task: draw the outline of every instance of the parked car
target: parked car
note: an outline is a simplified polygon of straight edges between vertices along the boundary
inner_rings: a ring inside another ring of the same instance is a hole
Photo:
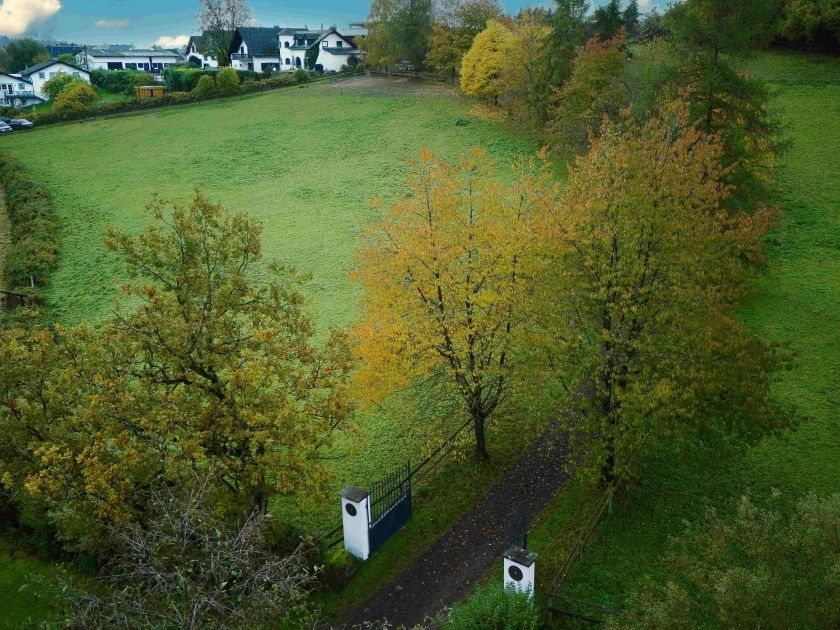
[[[13,131],[13,128],[4,122],[0,121],[0,133],[9,133]]]
[[[25,119],[11,119],[7,124],[14,129],[32,129],[35,125],[31,122]]]

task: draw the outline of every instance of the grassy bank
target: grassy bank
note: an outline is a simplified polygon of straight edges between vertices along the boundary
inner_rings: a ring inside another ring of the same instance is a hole
[[[796,369],[780,375],[774,391],[784,402],[794,404],[808,419],[797,432],[785,440],[769,439],[740,459],[723,461],[702,455],[681,461],[654,461],[643,483],[617,504],[600,527],[564,588],[569,595],[619,607],[638,588],[645,574],[664,581],[670,569],[660,561],[669,537],[681,532],[684,521],[698,519],[708,503],[723,509],[746,492],[761,504],[775,488],[783,493],[789,504],[805,492],[827,494],[840,488],[840,399],[836,396],[840,375],[840,236],[840,179],[836,175],[837,156],[840,152],[840,60],[823,56],[764,53],[749,61],[748,70],[767,81],[772,90],[771,107],[784,124],[791,147],[778,163],[779,201],[786,214],[767,238],[768,262],[742,312],[743,320],[757,333],[778,341],[789,341],[799,355]],[[584,490],[558,498],[552,509],[543,514],[530,541],[544,557],[539,578],[544,589],[572,542],[581,511],[594,505],[594,496]]]

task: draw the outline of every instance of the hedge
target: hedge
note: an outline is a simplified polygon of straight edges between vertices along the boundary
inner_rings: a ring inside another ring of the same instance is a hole
[[[31,279],[36,286],[43,286],[49,273],[54,269],[58,254],[58,226],[53,209],[52,198],[43,185],[9,154],[0,152],[0,184],[5,194],[5,202],[11,225],[11,248],[5,262],[4,279],[9,290],[29,287]]]
[[[105,115],[159,108],[179,104],[192,103],[229,96],[218,92],[207,94],[198,92],[172,91],[160,97],[141,100],[116,101],[101,103],[84,111],[63,113],[54,110],[32,111],[29,115],[29,120],[39,125],[44,125]],[[238,94],[254,93],[308,82],[312,80],[312,75],[305,71],[299,70],[294,73],[282,73],[260,81],[246,81],[240,85]],[[364,72],[361,65],[342,74],[328,75],[332,77],[345,76]]]
[[[181,91],[192,91],[197,85],[202,76],[208,76],[215,77],[220,70],[216,69],[200,69],[188,66],[177,66],[164,69],[163,75],[167,88],[170,92]],[[257,81],[264,80],[268,80],[264,74],[251,71],[240,70],[236,70],[240,83],[249,80]]]
[[[124,94],[131,96],[135,94],[134,87],[142,85],[147,85],[154,82],[154,77],[150,74],[142,71],[120,70],[110,70],[96,69],[90,73],[90,79],[92,84],[109,92]]]

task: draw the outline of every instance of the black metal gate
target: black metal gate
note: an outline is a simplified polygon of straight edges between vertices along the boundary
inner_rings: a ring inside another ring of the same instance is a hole
[[[412,512],[412,500],[410,463],[406,463],[403,467],[373,485],[370,492],[370,516],[369,537],[370,553],[375,552],[382,544],[411,518]]]

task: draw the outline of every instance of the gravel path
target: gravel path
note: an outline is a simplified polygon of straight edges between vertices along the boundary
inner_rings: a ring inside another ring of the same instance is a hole
[[[527,505],[529,518],[540,510],[568,480],[569,476],[564,470],[568,452],[567,444],[559,430],[551,428],[482,502],[463,518],[418,561],[348,616],[347,627],[354,627],[363,623],[386,619],[391,624],[409,626],[423,622],[427,615],[432,615],[465,596],[493,565],[498,565],[501,580],[502,555],[510,527],[521,505]]]

